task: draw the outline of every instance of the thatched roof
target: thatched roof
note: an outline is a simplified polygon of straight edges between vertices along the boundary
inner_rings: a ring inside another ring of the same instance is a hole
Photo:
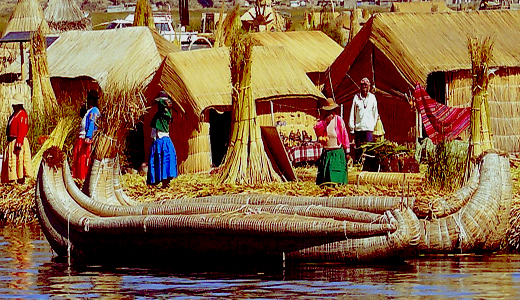
[[[391,12],[415,12],[419,13],[442,12],[449,12],[454,10],[448,8],[445,1],[416,1],[412,2],[392,2]]]
[[[3,36],[10,32],[23,31],[36,31],[41,24],[44,28],[44,32],[50,32],[48,26],[47,22],[45,21],[43,12],[42,8],[37,0],[18,0],[17,4],[2,35]]]
[[[199,117],[203,110],[211,106],[231,105],[231,78],[229,65],[230,61],[229,50],[225,48],[214,48],[186,52],[170,53],[161,66],[160,84],[186,112],[190,112]],[[254,47],[252,58],[252,81],[251,85],[253,97],[256,101],[302,98],[324,99],[322,95],[305,74],[298,62],[282,47]]]
[[[154,73],[161,63],[162,59],[172,47],[166,46],[168,41],[161,39],[146,27],[130,27],[122,29],[110,30],[84,31],[68,31],[61,34],[59,39],[47,49],[50,77],[57,77],[73,78],[85,76],[95,79],[103,90],[108,82],[115,82],[131,84],[146,84]]]
[[[436,13],[387,13],[377,14],[367,22],[363,28],[347,46],[330,67],[332,85],[336,98],[340,102],[347,100],[357,89],[352,82],[358,82],[363,77],[376,78],[376,88],[399,95],[414,87],[416,82],[425,85],[428,74],[438,71],[470,70],[471,64],[468,49],[468,37],[492,37],[494,44],[493,58],[490,67],[498,66],[511,67],[520,65],[520,11],[508,10]],[[325,85],[325,94],[332,95],[330,85]]]
[[[71,30],[92,30],[92,24],[89,16],[85,14],[77,4],[75,0],[49,0],[48,4],[44,11],[45,20],[47,21],[52,32],[61,32]]]
[[[326,70],[338,56],[342,52],[343,48],[333,40],[321,31],[294,31],[290,32],[271,32],[253,33],[252,36],[256,45],[265,46],[282,46],[300,62],[305,72],[322,72]]]

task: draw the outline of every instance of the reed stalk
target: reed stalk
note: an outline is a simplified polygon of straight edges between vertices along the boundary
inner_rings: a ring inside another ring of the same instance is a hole
[[[250,34],[238,34],[233,37],[230,51],[231,61],[232,103],[232,129],[229,146],[219,174],[219,182],[226,183],[254,184],[265,182],[281,181],[280,177],[275,171],[265,151],[261,135],[260,126],[257,121],[256,106],[252,95],[251,86],[251,68],[252,42]]]
[[[155,30],[155,26],[154,22],[152,9],[149,0],[138,0],[136,5],[134,17],[133,26],[146,26],[150,28],[151,30]]]
[[[218,25],[216,30],[215,37],[214,48],[223,47],[230,43],[231,39],[241,28],[240,14],[239,9],[239,5],[236,5],[231,11],[227,13],[226,18],[222,19],[224,12],[224,5],[223,5],[220,12],[220,17]]]

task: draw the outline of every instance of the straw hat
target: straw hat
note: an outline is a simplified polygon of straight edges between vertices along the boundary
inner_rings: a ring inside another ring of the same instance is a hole
[[[15,93],[12,98],[11,103],[12,106],[17,105],[22,105],[24,104],[24,100],[22,95],[18,93]]]
[[[339,105],[331,98],[327,98],[326,101],[326,105],[322,106],[321,110],[332,110],[339,107]]]

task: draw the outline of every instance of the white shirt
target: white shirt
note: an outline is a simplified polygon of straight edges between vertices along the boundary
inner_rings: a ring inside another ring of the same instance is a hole
[[[349,127],[352,133],[355,131],[373,131],[375,127],[378,117],[378,112],[377,101],[375,95],[369,92],[366,97],[362,97],[360,93],[356,94],[354,97],[349,119]]]

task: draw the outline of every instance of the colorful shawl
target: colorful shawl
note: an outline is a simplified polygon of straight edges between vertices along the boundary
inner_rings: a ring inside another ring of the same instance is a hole
[[[344,122],[342,118],[336,115],[333,119],[337,122],[336,125],[336,131],[338,142],[342,147],[348,151],[350,148],[350,144],[347,130]],[[327,136],[327,124],[326,120],[320,120],[314,127],[315,132],[318,137],[323,136]]]
[[[458,136],[470,125],[471,109],[469,108],[459,108],[451,107],[441,104],[430,98],[430,97],[425,90],[420,84],[417,84],[414,94],[417,110],[421,113],[421,118],[427,134],[434,144],[436,144],[442,140],[453,140]]]

